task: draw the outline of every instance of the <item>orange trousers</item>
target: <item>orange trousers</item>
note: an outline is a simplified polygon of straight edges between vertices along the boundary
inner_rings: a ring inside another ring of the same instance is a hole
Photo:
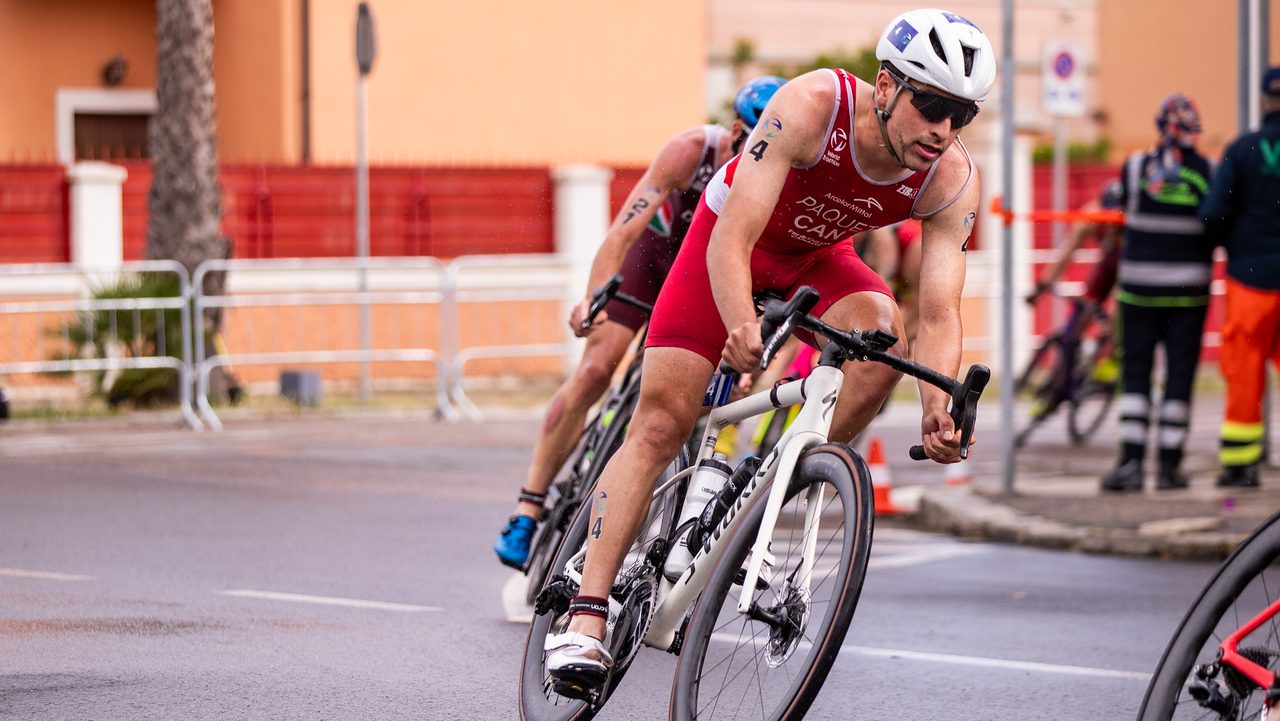
[[[1227,387],[1225,417],[1222,430],[1220,460],[1224,466],[1247,465],[1258,462],[1262,456],[1264,432],[1262,414],[1262,400],[1265,388],[1265,366],[1268,358],[1280,369],[1280,292],[1256,289],[1228,278],[1226,282],[1225,308],[1220,365]]]

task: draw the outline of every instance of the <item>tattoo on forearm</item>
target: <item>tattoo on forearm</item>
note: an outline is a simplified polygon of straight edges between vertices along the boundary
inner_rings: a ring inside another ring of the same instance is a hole
[[[623,220],[624,224],[630,221],[646,209],[649,205],[649,201],[645,198],[641,197],[629,208],[627,213]]]
[[[596,500],[594,508],[594,513],[596,517],[591,530],[592,537],[596,539],[600,538],[606,505],[607,499],[607,492],[601,491]]]
[[[967,248],[972,236],[972,227],[976,219],[976,212],[969,212],[964,219],[964,226],[967,232],[964,242],[962,243],[961,250],[962,253],[967,253]]]
[[[656,199],[661,197],[664,192],[662,188],[655,186],[646,189],[646,193],[636,200],[628,210],[622,221],[623,224],[627,223],[640,214],[652,204]]]

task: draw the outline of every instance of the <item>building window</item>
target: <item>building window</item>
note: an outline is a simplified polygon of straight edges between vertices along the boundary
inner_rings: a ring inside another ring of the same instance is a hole
[[[147,123],[157,107],[153,90],[77,89],[58,89],[56,97],[56,137],[58,161],[66,165],[83,160],[119,161],[149,158],[147,139]]]

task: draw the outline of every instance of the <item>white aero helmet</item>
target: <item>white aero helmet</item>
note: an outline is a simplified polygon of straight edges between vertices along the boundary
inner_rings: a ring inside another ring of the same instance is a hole
[[[878,42],[875,54],[880,61],[891,63],[898,72],[925,84],[937,87],[958,97],[973,101],[984,100],[994,83],[996,68],[994,53],[990,41],[978,27],[961,15],[937,9],[918,9],[905,12],[891,21]]]

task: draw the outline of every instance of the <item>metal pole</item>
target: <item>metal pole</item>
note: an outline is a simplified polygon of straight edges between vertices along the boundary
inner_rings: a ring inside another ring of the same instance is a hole
[[[1252,0],[1238,0],[1238,33],[1237,50],[1238,72],[1238,129],[1241,134],[1249,131],[1251,110],[1249,106],[1252,70],[1250,21]]]
[[[369,192],[367,150],[367,81],[376,53],[372,16],[368,4],[362,1],[358,7],[356,29],[356,58],[358,67],[356,132],[357,137],[356,190],[357,200],[356,223],[358,267],[359,317],[359,342],[362,355],[368,353],[371,347],[370,336],[371,318],[367,295],[367,263],[370,252],[369,243]],[[360,399],[363,404],[371,403],[371,363],[366,359],[360,362]]]
[[[367,81],[362,74],[357,81],[357,152],[356,183],[357,205],[356,217],[358,269],[358,291],[361,295],[359,303],[359,344],[362,353],[367,353],[370,347],[370,308],[365,294],[368,290],[366,262],[369,256],[369,197],[367,155]],[[371,365],[366,359],[360,363],[360,384],[359,389],[361,402],[367,404],[371,401]]]
[[[1013,300],[1013,227],[1007,219],[1002,226],[1001,266],[1001,336],[1002,340],[1000,356],[1000,416],[1003,489],[1005,493],[1013,493],[1015,465],[1014,440]],[[1001,121],[1002,125],[1002,198],[1006,208],[1014,208],[1014,123],[1016,67],[1014,57],[1014,21],[1013,0],[1002,0],[1002,61]]]
[[[1054,146],[1052,172],[1052,206],[1054,211],[1063,212],[1067,210],[1067,141],[1065,127],[1065,120],[1061,117],[1055,117],[1053,121]],[[1066,223],[1061,220],[1055,220],[1052,225],[1052,240],[1054,249],[1060,253],[1066,244]],[[1055,323],[1065,320],[1061,303],[1054,303],[1053,314]]]

